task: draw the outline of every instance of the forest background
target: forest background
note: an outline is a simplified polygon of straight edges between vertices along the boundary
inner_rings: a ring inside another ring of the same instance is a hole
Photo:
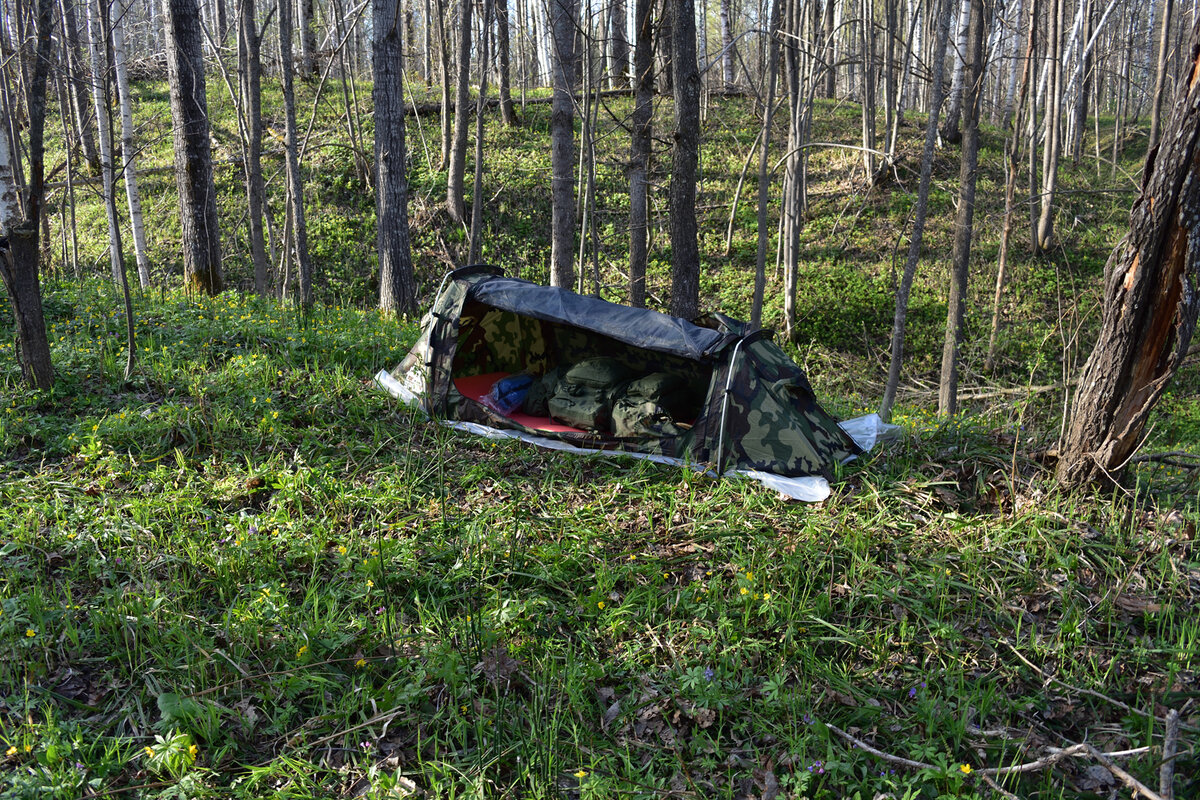
[[[1165,797],[1195,791],[1196,527],[1200,376],[1186,338],[1117,482],[1064,494],[1053,480],[1078,374],[1100,330],[1106,262],[1129,230],[1147,159],[1188,85],[1195,9],[1166,2],[901,2],[734,4],[409,3],[268,5],[30,2],[1,2],[6,210],[11,245],[4,322],[23,335],[0,346],[5,401],[0,416],[0,588],[2,785],[17,796],[279,796],[519,794],[537,796],[1103,796],[1135,780]],[[686,315],[712,307],[774,327],[835,413],[882,412],[904,427],[902,441],[848,468],[832,500],[818,509],[790,507],[762,490],[612,458],[573,461],[433,430],[363,380],[400,359],[445,271],[482,260],[526,278]],[[29,240],[46,334],[44,366],[27,357],[20,260]]]

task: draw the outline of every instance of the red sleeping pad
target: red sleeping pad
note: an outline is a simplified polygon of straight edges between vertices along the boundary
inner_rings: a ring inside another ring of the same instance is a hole
[[[454,384],[460,394],[478,402],[488,394],[495,383],[511,374],[504,371],[482,375],[454,378]],[[580,429],[555,422],[547,416],[531,416],[518,410],[508,415],[509,419],[527,428],[559,433],[587,433]]]

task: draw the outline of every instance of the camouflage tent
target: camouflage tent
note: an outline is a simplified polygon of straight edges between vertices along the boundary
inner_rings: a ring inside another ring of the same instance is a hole
[[[803,372],[771,339],[771,331],[756,329],[721,314],[711,313],[691,322],[648,310],[636,309],[505,276],[493,267],[474,266],[449,273],[426,320],[419,340],[390,378],[433,417],[522,431],[590,449],[614,449],[665,456],[714,467],[716,471],[747,470],[789,477],[830,476],[833,467],[860,452],[859,447],[819,405]],[[490,408],[484,395],[496,381],[513,374],[562,375],[564,368],[601,357],[625,364],[632,385],[640,375],[665,375],[692,395],[686,418],[672,419],[649,405],[645,423],[632,435],[618,436],[611,430],[579,429],[550,418],[522,412],[504,414]]]

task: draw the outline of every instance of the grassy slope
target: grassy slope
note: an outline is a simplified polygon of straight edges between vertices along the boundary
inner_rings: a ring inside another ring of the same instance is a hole
[[[60,384],[48,395],[20,389],[9,342],[0,347],[5,402],[0,416],[0,735],[5,751],[0,787],[17,796],[80,796],[86,788],[134,795],[328,797],[416,784],[433,795],[653,796],[671,789],[706,797],[758,795],[777,780],[782,796],[989,796],[977,773],[1085,739],[1109,751],[1154,744],[1162,729],[1142,714],[1183,706],[1196,694],[1199,568],[1192,544],[1198,514],[1195,484],[1164,468],[1138,475],[1161,501],[1059,497],[1031,453],[1054,439],[1060,398],[1051,393],[1002,399],[948,425],[931,419],[921,382],[931,378],[944,304],[944,263],[933,257],[917,288],[904,442],[849,468],[832,501],[817,507],[786,504],[761,488],[613,458],[578,459],[451,434],[414,419],[364,380],[397,360],[416,330],[335,303],[369,304],[372,217],[363,185],[325,112],[312,153],[313,241],[330,301],[307,322],[275,304],[229,294],[211,302],[158,291],[138,299],[142,369],[130,384],[120,380],[123,321],[108,287],[49,279],[47,302]],[[862,197],[845,151],[814,155],[815,184],[799,305],[810,334],[794,351],[833,408],[845,414],[875,401],[889,321],[890,255],[912,200],[901,188]],[[1067,195],[1063,251],[1045,263],[1018,256],[1004,343],[1004,384],[1051,383],[1085,351],[1099,269],[1120,228],[1126,196]],[[488,258],[535,278],[545,265],[544,111],[530,106],[523,131],[491,130]],[[722,100],[710,111],[703,195],[708,301],[743,314],[753,253],[751,207],[742,203],[732,257],[717,256],[734,180],[754,136],[746,109]],[[442,271],[440,251],[462,244],[432,208],[444,190],[414,155],[416,257],[426,284]],[[602,144],[601,198],[606,294],[619,300],[621,136]],[[1200,426],[1193,366],[1156,416],[1154,442],[1195,447]],[[1023,797],[1077,797],[1103,788],[1080,761],[1004,783]],[[998,136],[987,135],[976,297],[987,295],[995,249]],[[955,165],[947,152],[939,168],[930,253],[946,252]],[[171,265],[170,187],[164,175],[152,202],[157,263]],[[830,724],[933,768],[916,772],[883,763],[831,733]],[[853,107],[824,105],[814,139],[851,141]],[[162,131],[165,103],[159,87],[143,87],[142,121]],[[89,263],[103,247],[102,213],[83,205]],[[227,230],[230,275],[245,276],[244,232]],[[984,320],[973,317],[966,362],[976,384]],[[225,217],[237,219],[236,174],[222,176]],[[1152,753],[1124,762],[1152,786],[1157,760]],[[666,255],[660,248],[651,290],[666,297]],[[1066,185],[1094,188],[1090,161]],[[148,151],[149,163],[169,163],[169,143]],[[1138,709],[1137,713],[1078,690],[1089,689]],[[1178,772],[1197,772],[1190,754]]]

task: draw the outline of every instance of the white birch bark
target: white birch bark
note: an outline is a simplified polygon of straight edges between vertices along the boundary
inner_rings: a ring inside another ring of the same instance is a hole
[[[0,235],[7,235],[10,229],[21,221],[21,216],[16,177],[8,135],[6,130],[0,130]]]
[[[126,66],[126,52],[124,38],[124,21],[127,11],[124,0],[112,0],[110,7],[110,18],[112,22],[112,44],[114,68],[119,100],[119,110],[121,123],[122,167],[132,230],[139,283],[143,289],[149,287],[151,282],[150,267],[138,183],[130,92]]]

